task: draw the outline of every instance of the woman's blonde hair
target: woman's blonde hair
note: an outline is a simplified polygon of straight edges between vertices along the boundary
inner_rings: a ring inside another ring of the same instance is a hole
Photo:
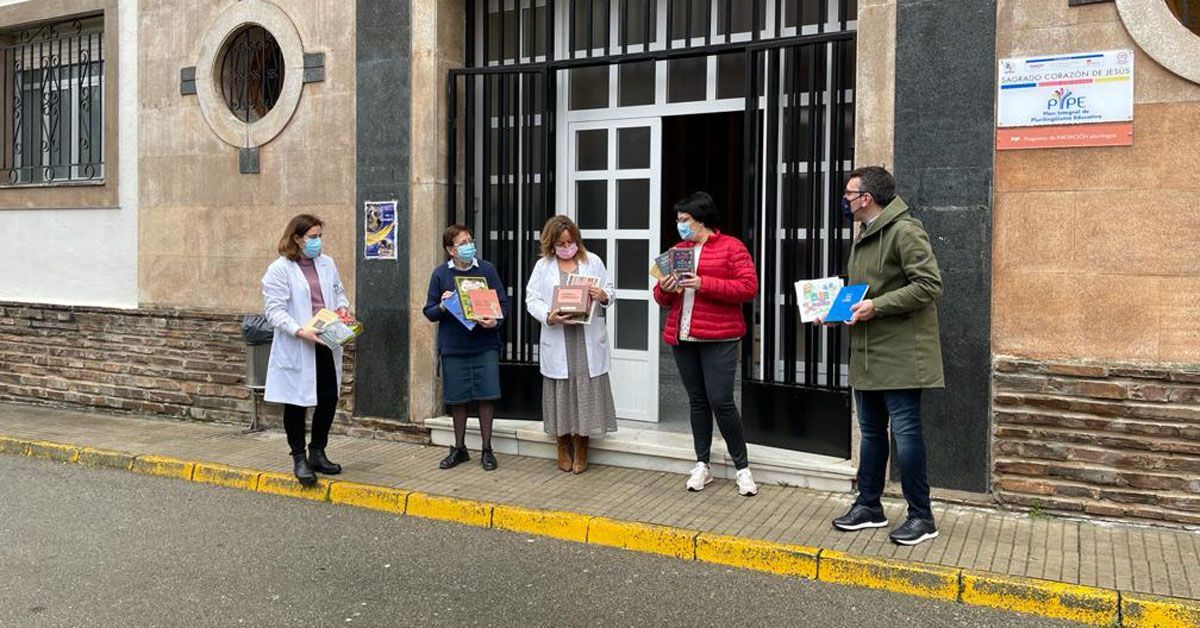
[[[543,256],[552,258],[556,256],[555,251],[555,245],[564,230],[570,234],[578,249],[575,260],[586,260],[587,251],[583,243],[579,228],[570,218],[564,215],[556,215],[547,220],[541,231],[540,244],[540,249]]]
[[[294,237],[298,236],[303,238],[313,226],[323,226],[323,222],[318,218],[310,214],[300,214],[290,220],[278,245],[278,253],[292,261],[299,261],[302,256],[300,246],[295,242]]]

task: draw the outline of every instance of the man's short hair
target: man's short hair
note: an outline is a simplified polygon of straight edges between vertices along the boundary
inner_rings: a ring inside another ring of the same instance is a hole
[[[868,166],[853,170],[849,175],[847,180],[859,177],[861,183],[860,190],[871,194],[873,201],[881,206],[887,206],[895,197],[895,180],[892,174],[884,168],[879,166]]]

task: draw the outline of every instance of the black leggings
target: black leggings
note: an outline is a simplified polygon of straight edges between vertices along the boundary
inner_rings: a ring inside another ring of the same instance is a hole
[[[338,397],[337,375],[331,350],[323,344],[316,344],[316,371],[317,405],[313,413],[310,449],[325,449],[336,408]],[[305,454],[305,425],[306,407],[289,404],[284,404],[284,425],[292,455]]]
[[[737,470],[749,467],[742,420],[734,399],[734,388],[737,372],[739,343],[735,341],[711,342],[696,342],[682,341],[672,348],[674,357],[690,402],[690,416],[696,459],[709,464],[714,417]]]

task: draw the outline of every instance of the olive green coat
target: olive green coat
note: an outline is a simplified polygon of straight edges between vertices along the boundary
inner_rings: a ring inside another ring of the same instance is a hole
[[[863,229],[853,245],[849,263],[849,280],[851,284],[868,284],[867,297],[874,302],[876,318],[850,326],[851,348],[849,384],[857,390],[887,390],[921,388],[942,388],[944,384],[938,318],[936,304],[942,289],[940,273],[928,236],[921,222],[910,214],[907,204],[897,196],[871,224]]]

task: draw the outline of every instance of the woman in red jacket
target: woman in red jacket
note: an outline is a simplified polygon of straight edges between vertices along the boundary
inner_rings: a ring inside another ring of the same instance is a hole
[[[654,288],[655,301],[661,306],[671,308],[662,334],[664,341],[673,347],[673,354],[690,402],[690,419],[697,461],[687,482],[688,491],[699,491],[714,480],[709,463],[714,417],[737,469],[736,478],[739,495],[753,496],[758,491],[749,469],[742,421],[733,394],[738,362],[739,341],[747,332],[741,304],[754,299],[758,289],[757,274],[750,254],[742,241],[713,228],[721,218],[710,195],[697,191],[674,205],[679,234],[683,241],[676,247],[692,251],[695,272],[665,276]]]

